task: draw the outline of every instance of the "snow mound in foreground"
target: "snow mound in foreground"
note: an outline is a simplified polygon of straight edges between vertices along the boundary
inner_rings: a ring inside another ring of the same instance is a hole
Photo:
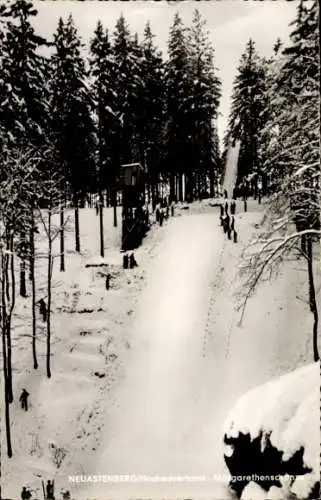
[[[299,499],[308,498],[319,479],[320,435],[319,431],[320,417],[320,398],[319,394],[320,380],[320,363],[314,363],[293,371],[254,389],[245,394],[239,399],[226,420],[224,426],[224,439],[227,444],[225,457],[227,465],[232,464],[234,469],[242,447],[243,463],[249,457],[243,453],[249,451],[253,462],[254,440],[260,440],[260,458],[255,450],[254,467],[259,463],[258,470],[263,474],[266,459],[260,460],[266,452],[275,459],[275,467],[271,469],[269,463],[269,472],[280,467],[280,485],[289,492],[295,493]],[[302,475],[294,478],[289,482],[285,474],[286,468],[281,466],[287,463],[293,469],[293,457],[297,465],[297,460],[301,460],[302,466]],[[240,494],[249,481],[245,481],[239,490]],[[243,437],[249,436],[248,441]],[[265,488],[269,487],[266,482]]]

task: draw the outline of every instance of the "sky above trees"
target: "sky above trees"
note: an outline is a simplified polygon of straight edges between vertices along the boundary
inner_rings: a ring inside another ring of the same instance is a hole
[[[119,15],[123,12],[132,31],[137,31],[141,36],[148,19],[156,36],[155,42],[164,55],[167,55],[167,44],[169,28],[172,23],[175,12],[179,12],[185,24],[190,25],[194,9],[197,8],[207,21],[211,41],[215,49],[216,65],[219,69],[219,75],[222,81],[222,95],[220,109],[220,115],[218,123],[220,140],[223,137],[227,124],[233,81],[235,77],[239,60],[249,38],[255,40],[257,49],[260,55],[270,55],[274,44],[278,36],[287,43],[290,30],[289,24],[295,17],[297,1],[289,2],[284,1],[274,2],[248,2],[233,0],[202,2],[187,1],[178,3],[164,2],[145,2],[141,1],[129,2],[99,2],[95,1],[77,2],[72,0],[56,1],[47,0],[44,2],[36,0],[35,5],[39,13],[34,22],[37,32],[49,38],[56,29],[59,16],[67,17],[71,12],[80,35],[87,45],[92,36],[99,18],[105,27],[113,31]]]

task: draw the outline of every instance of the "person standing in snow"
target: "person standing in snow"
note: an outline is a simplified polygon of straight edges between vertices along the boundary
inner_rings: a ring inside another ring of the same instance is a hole
[[[162,208],[160,211],[159,218],[159,223],[161,227],[163,225],[164,217],[164,212]]]
[[[237,243],[237,233],[234,229],[233,231],[233,239],[234,243]]]
[[[227,217],[226,214],[223,218],[223,228],[224,234],[226,234],[228,229]]]
[[[123,267],[124,269],[128,269],[128,265],[129,261],[128,254],[124,254],[123,259]]]
[[[21,495],[21,500],[29,500],[31,497],[31,493],[29,489],[28,490],[25,486],[22,488]]]
[[[229,230],[230,226],[230,218],[227,212],[226,214],[226,221],[227,231]]]
[[[244,211],[247,212],[247,200],[245,196],[244,199]]]
[[[131,269],[138,266],[138,265],[135,258],[134,254],[133,252],[130,256],[129,261],[129,265],[130,269]]]
[[[105,287],[106,285],[106,290],[109,290],[110,288],[110,283],[111,275],[108,273],[106,276]]]
[[[263,187],[261,179],[258,183],[258,203],[261,204],[262,191]]]
[[[47,309],[46,304],[43,298],[39,300],[40,314],[41,314],[43,318],[43,322],[46,322],[47,314]]]
[[[54,495],[54,481],[47,480],[46,491],[46,500],[55,500]]]
[[[22,392],[20,396],[19,401],[21,404],[21,408],[24,409],[26,410],[24,411],[28,411],[28,399],[29,393],[25,390],[27,389],[22,389]]]

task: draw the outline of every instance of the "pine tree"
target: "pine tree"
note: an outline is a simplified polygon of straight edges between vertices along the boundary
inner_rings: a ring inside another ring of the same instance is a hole
[[[319,361],[318,340],[318,325],[319,321],[314,271],[314,246],[320,242],[320,171],[319,122],[316,110],[319,105],[320,84],[319,79],[319,43],[317,3],[307,4],[302,0],[298,6],[296,18],[292,24],[293,28],[290,37],[290,44],[284,48],[278,43],[275,47],[275,54],[270,64],[268,79],[269,85],[266,91],[266,101],[268,105],[267,122],[259,137],[260,141],[262,164],[264,171],[272,176],[273,193],[269,201],[267,214],[269,219],[267,233],[263,237],[263,249],[252,261],[253,272],[252,284],[263,278],[266,269],[270,274],[272,269],[289,256],[293,259],[293,254],[306,260],[308,279],[308,300],[313,319],[313,356],[315,361]]]
[[[231,111],[229,119],[229,137],[234,141],[240,139],[241,143],[238,167],[238,183],[249,174],[258,173],[260,169],[258,158],[258,135],[264,126],[266,105],[264,100],[265,92],[265,75],[262,63],[255,48],[255,43],[250,39],[246,46],[246,49],[241,59],[237,75],[234,82]]]
[[[116,140],[119,129],[118,119],[116,118],[114,110],[116,106],[116,94],[114,87],[115,66],[110,40],[109,42],[108,31],[104,31],[102,23],[99,21],[90,44],[90,61],[91,75],[93,78],[93,91],[95,103],[95,112],[97,119],[97,127],[98,151],[97,155],[98,171],[98,185],[100,205],[99,211],[100,229],[100,253],[102,257],[104,256],[103,219],[103,192],[107,189],[108,201],[108,207],[110,203],[112,191],[116,183],[117,167],[117,159],[115,155]]]
[[[191,28],[189,30],[189,48],[190,66],[193,95],[193,106],[191,115],[193,126],[193,139],[194,161],[193,169],[197,172],[196,180],[197,190],[197,196],[200,197],[201,191],[208,191],[208,186],[209,178],[212,179],[211,183],[213,186],[213,169],[217,160],[217,144],[214,144],[215,138],[214,124],[217,117],[220,96],[221,94],[221,83],[215,73],[214,60],[214,50],[208,39],[209,35],[206,31],[206,22],[202,17],[199,11],[195,9]]]
[[[166,67],[167,118],[166,133],[166,140],[167,156],[166,160],[170,183],[170,196],[175,199],[177,191],[179,200],[183,200],[183,174],[192,170],[193,166],[192,135],[192,126],[189,115],[193,98],[189,57],[188,43],[186,30],[178,13],[176,13],[169,34],[168,48],[169,58]],[[176,181],[178,181],[178,190],[176,190]]]
[[[142,42],[142,57],[141,68],[143,84],[141,87],[142,92],[141,99],[141,110],[139,127],[140,133],[140,141],[143,151],[142,157],[144,158],[145,167],[148,177],[148,181],[151,191],[154,207],[158,196],[158,185],[159,177],[162,167],[164,139],[163,134],[165,113],[164,115],[164,99],[165,95],[164,76],[164,65],[161,54],[157,49],[154,43],[154,36],[151,30],[149,22],[145,25],[144,38]]]
[[[137,129],[137,123],[139,111],[139,95],[141,91],[142,82],[141,77],[140,58],[141,56],[137,39],[132,37],[128,26],[123,15],[121,15],[116,24],[113,43],[113,50],[115,65],[115,72],[114,85],[117,90],[116,109],[116,113],[120,120],[121,126],[119,137],[119,145],[118,150],[119,164],[124,163],[129,163],[135,161],[143,161],[140,157],[140,152],[139,135]]]
[[[66,23],[60,18],[57,30],[54,36],[55,53],[52,57],[52,106],[53,126],[57,149],[59,153],[65,181],[71,188],[75,213],[75,225],[76,251],[80,251],[79,216],[79,204],[83,203],[84,198],[87,193],[95,189],[95,145],[94,126],[91,112],[92,100],[87,79],[87,73],[84,60],[81,54],[82,43],[77,33],[72,16],[69,17]]]
[[[98,152],[99,160],[99,184],[101,189],[104,190],[111,187],[115,177],[115,163],[113,143],[119,128],[119,124],[115,115],[116,99],[117,95],[116,93],[114,80],[115,72],[115,66],[111,44],[109,39],[108,30],[104,31],[102,23],[99,21],[90,44],[90,69],[93,80],[93,89],[95,112],[97,119]]]
[[[1,46],[2,51],[1,64],[1,87],[4,91],[1,95],[0,117],[1,127],[4,134],[2,138],[9,146],[18,146],[25,147],[29,144],[39,147],[45,142],[48,124],[48,96],[45,85],[47,68],[47,60],[38,54],[39,49],[47,45],[47,41],[36,34],[32,25],[32,19],[37,15],[37,11],[29,0],[15,0],[3,13],[7,19],[2,37]]]

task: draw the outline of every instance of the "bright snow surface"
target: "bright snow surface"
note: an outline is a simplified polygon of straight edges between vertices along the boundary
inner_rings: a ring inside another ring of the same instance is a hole
[[[214,419],[216,403],[203,398],[203,388],[209,383],[203,356],[203,344],[211,293],[210,283],[212,274],[217,268],[224,236],[216,230],[213,214],[199,215],[173,219],[167,229],[166,237],[160,244],[150,272],[147,286],[142,293],[132,326],[133,344],[126,379],[120,390],[117,403],[111,422],[112,430],[107,429],[106,438],[95,474],[140,474],[150,476],[198,476],[213,473],[216,449],[211,438],[210,424],[204,422],[204,418]],[[184,491],[190,494],[195,484],[167,484],[164,491]],[[97,485],[89,494],[98,496],[111,490],[105,485]],[[131,495],[140,492],[143,485],[130,484]],[[150,483],[147,487],[157,494],[162,485]],[[198,488],[209,491],[213,489],[213,484],[198,484]],[[226,498],[227,493],[222,483],[217,482],[214,488],[219,488]]]
[[[70,490],[75,499],[138,498],[140,493],[149,498],[228,499],[227,476],[220,479],[218,474],[225,474],[222,424],[239,397],[245,392],[311,361],[311,314],[306,303],[295,296],[305,297],[307,288],[305,263],[286,263],[278,280],[263,284],[251,299],[242,325],[238,325],[239,314],[236,310],[241,254],[260,219],[257,203],[250,200],[248,213],[243,214],[241,201],[237,203],[236,225],[239,236],[238,245],[226,239],[219,225],[218,208],[207,209],[204,204],[192,204],[189,211],[179,211],[162,227],[154,227],[136,254],[139,265],[136,271],[120,269],[119,234],[112,226],[112,210],[106,209],[106,260],[113,265],[112,289],[106,293],[104,279],[96,275],[100,268],[85,268],[86,264],[101,264],[101,259],[94,258],[100,248],[97,236],[98,220],[93,209],[81,210],[82,256],[74,253],[73,233],[67,233],[67,273],[59,273],[56,265],[54,277],[53,348],[53,377],[47,381],[44,371],[44,338],[39,334],[40,368],[36,373],[30,365],[30,339],[22,334],[30,332],[29,299],[18,300],[15,333],[14,381],[15,399],[12,409],[14,458],[4,461],[4,498],[18,499],[23,484],[41,488],[38,473],[45,479],[55,478],[58,498],[61,483]],[[68,483],[68,474],[140,474],[166,476],[207,476],[204,482],[96,484]],[[50,441],[65,449],[67,454],[60,468],[56,470],[50,455]],[[20,388],[25,386],[31,395],[31,407],[28,413],[21,411],[17,401]],[[100,380],[93,374],[97,370],[107,375]],[[40,320],[38,326],[41,334],[44,327]]]

